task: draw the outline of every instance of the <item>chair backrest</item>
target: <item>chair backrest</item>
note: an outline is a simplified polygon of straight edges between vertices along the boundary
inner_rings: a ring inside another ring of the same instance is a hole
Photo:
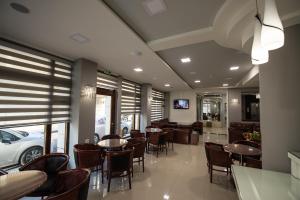
[[[120,136],[115,134],[110,134],[112,135],[106,135],[101,138],[101,140],[112,139],[121,139],[121,137]]]
[[[205,151],[208,163],[209,162],[210,162],[209,148],[216,149],[214,150],[224,151],[224,149],[223,145],[211,142],[205,142]]]
[[[107,152],[107,167],[109,172],[123,172],[129,170],[132,163],[133,151],[129,149],[128,150],[120,151],[111,151]]]
[[[230,155],[229,152],[222,151],[218,149],[213,148],[209,146],[208,148],[209,160],[210,165],[213,165],[223,167],[230,167],[231,163]]]
[[[255,168],[262,169],[262,162],[261,160],[257,160],[252,158],[248,158],[248,157],[245,159],[246,167],[250,167]]]
[[[260,145],[258,143],[251,141],[244,140],[241,140],[233,142],[236,144],[240,144],[247,145],[252,147],[259,148]]]
[[[66,199],[75,200],[86,200],[88,192],[90,175],[90,171],[86,169],[71,169],[73,170],[68,170],[60,172],[56,180],[54,194],[47,197],[46,199],[49,200],[68,200]]]
[[[56,174],[60,171],[65,170],[69,161],[69,157],[67,154],[59,153],[53,153],[45,155],[44,155],[35,159],[30,162],[19,168],[19,171],[36,170],[38,170],[43,171],[49,175],[50,174]]]
[[[133,158],[138,158],[143,156],[145,152],[146,142],[147,141],[139,141],[139,142],[133,145]]]
[[[74,154],[75,158],[76,166],[80,168],[92,168],[97,166],[100,165],[102,157],[104,156],[102,151],[100,147],[98,145],[90,144],[77,144],[75,145],[74,146]]]
[[[149,143],[156,145],[160,144],[159,143],[159,140],[160,134],[156,133],[152,133],[150,134],[149,135]]]
[[[172,128],[165,128],[162,130],[166,133],[165,138],[167,141],[173,140],[174,136],[174,129]]]

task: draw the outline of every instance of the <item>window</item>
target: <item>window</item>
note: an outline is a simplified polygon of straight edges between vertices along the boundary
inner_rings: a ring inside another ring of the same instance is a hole
[[[152,90],[151,110],[151,121],[153,121],[160,120],[164,118],[164,112],[165,98],[165,94],[162,92],[156,90]]]
[[[14,165],[22,165],[26,163],[39,156],[43,155],[44,145],[44,125],[38,125],[36,126],[28,126],[13,128],[6,128],[0,129],[0,166],[1,168]]]
[[[125,136],[129,134],[131,129],[139,129],[140,125],[139,126],[140,122],[141,102],[141,86],[138,84],[126,80],[122,80],[122,89],[121,110],[121,136]]]
[[[52,124],[51,131],[51,152],[54,153],[63,153],[67,150],[65,149],[66,143],[66,124],[64,123],[58,123],[56,124]]]
[[[63,59],[4,41],[0,40],[0,126],[1,134],[0,153],[7,152],[4,156],[0,155],[0,160],[1,166],[23,164],[41,155],[43,151],[47,153],[54,152],[61,152],[66,151],[65,144],[60,144],[66,142],[65,137],[66,133],[65,128],[59,129],[67,124],[70,119],[70,113],[72,77],[72,71],[71,62]]]

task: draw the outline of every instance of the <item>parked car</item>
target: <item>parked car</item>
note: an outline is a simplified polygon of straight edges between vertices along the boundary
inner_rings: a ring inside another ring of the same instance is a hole
[[[0,129],[0,167],[3,167],[11,165],[19,164],[23,165],[40,156],[43,154],[44,137],[42,133],[29,133],[24,131],[20,131],[9,129]]]

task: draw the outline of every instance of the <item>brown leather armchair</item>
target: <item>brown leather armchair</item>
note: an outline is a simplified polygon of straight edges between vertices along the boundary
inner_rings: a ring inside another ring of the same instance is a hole
[[[186,144],[190,144],[190,138],[192,133],[192,129],[183,129],[185,128],[180,129],[176,128],[178,129],[174,129],[174,141],[175,143]]]
[[[202,135],[203,133],[203,123],[199,121],[195,122],[192,124],[193,130],[198,132],[198,133]]]
[[[45,172],[47,175],[47,180],[36,190],[28,195],[27,196],[35,197],[44,196],[49,196],[53,191],[57,175],[60,171],[66,170],[68,162],[69,162],[69,156],[65,154],[59,153],[51,153],[53,154],[49,154],[39,157],[32,161],[19,168],[19,171],[37,170]]]
[[[73,170],[68,170],[60,172],[57,176],[54,187],[54,192],[45,199],[49,200],[81,200],[86,200],[88,195],[89,184],[90,176],[90,171],[86,169],[71,169]]]

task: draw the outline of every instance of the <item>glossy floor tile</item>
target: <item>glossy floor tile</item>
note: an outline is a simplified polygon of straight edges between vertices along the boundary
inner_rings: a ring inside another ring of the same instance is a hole
[[[179,200],[234,200],[238,199],[235,190],[232,179],[226,176],[226,173],[215,173],[213,183],[212,185],[209,181],[209,176],[207,170],[205,152],[203,145],[203,141],[212,141],[220,143],[226,143],[227,139],[227,135],[217,134],[205,134],[201,137],[199,146],[175,144],[173,152],[171,149],[167,156],[162,152],[157,159],[155,155],[149,154],[146,155],[145,169],[145,173],[142,172],[138,165],[135,165],[134,170],[134,175],[132,183],[132,189],[128,190],[128,181],[126,178],[120,179],[122,178],[113,179],[111,187],[111,192],[107,193],[107,182],[100,184],[100,179],[96,172],[94,173],[91,180],[89,195],[89,200],[103,199],[126,200],[156,200],[160,199]]]

